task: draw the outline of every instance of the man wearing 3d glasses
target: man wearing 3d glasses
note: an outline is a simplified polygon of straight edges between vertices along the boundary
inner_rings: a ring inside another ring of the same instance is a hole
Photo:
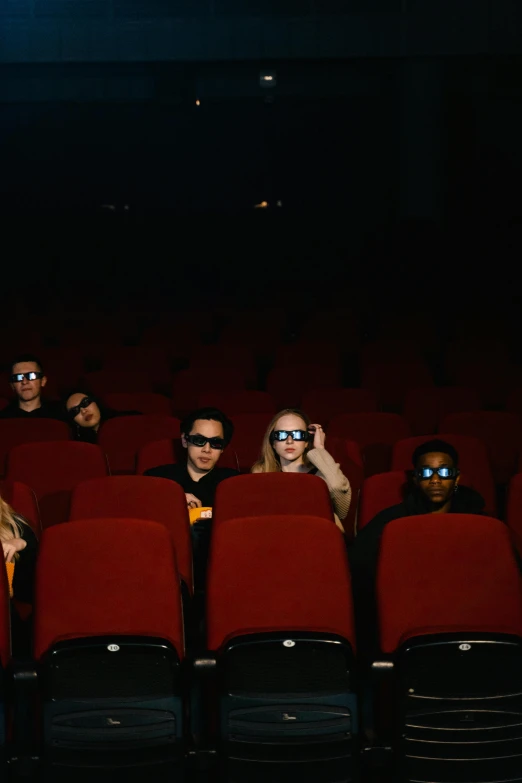
[[[63,411],[59,402],[50,402],[42,399],[42,391],[47,381],[42,365],[38,358],[30,354],[26,354],[18,356],[11,365],[9,381],[16,398],[0,412],[0,418],[23,418],[27,419],[40,418],[64,419]]]
[[[412,455],[413,469],[411,486],[402,503],[388,508],[379,513],[360,531],[349,551],[355,607],[355,612],[358,638],[365,653],[372,655],[376,646],[376,610],[375,583],[381,536],[385,527],[390,522],[401,517],[430,513],[436,514],[448,513],[482,514],[485,503],[480,494],[475,490],[459,485],[458,453],[454,447],[442,440],[431,440],[418,447]]]

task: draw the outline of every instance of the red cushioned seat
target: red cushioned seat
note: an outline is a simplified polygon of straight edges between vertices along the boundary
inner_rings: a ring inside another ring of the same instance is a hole
[[[121,392],[119,393],[111,393],[103,395],[103,403],[110,409],[117,411],[137,411],[145,415],[172,416],[172,410],[170,400],[165,396],[160,394],[143,392],[144,393]]]
[[[245,345],[236,345],[232,351],[228,345],[212,344],[193,347],[190,359],[190,369],[212,375],[213,369],[218,368],[220,372],[228,368],[241,371],[249,388],[256,388],[258,371],[252,350]]]
[[[522,555],[522,473],[517,473],[510,481],[507,498],[506,513],[506,521],[512,533],[514,542],[518,552]]]
[[[241,414],[231,417],[234,427],[234,433],[232,441],[233,448],[237,455],[240,472],[248,473],[254,464],[259,458],[263,439],[267,429],[274,415],[270,413],[246,414]]]
[[[403,502],[407,486],[407,474],[401,470],[374,475],[364,480],[361,490],[357,519],[357,530],[360,530],[378,514],[385,509]]]
[[[515,414],[492,411],[479,411],[481,412],[452,414],[445,417],[440,425],[442,431],[476,437],[483,441],[487,448],[494,479],[497,483],[506,484],[515,473],[519,454],[522,429],[522,422],[520,417]]]
[[[121,373],[127,376],[137,372],[141,378],[146,375],[150,380],[154,388],[161,387],[169,388],[172,378],[170,360],[162,346],[119,346],[116,350],[109,345],[102,356],[103,371],[113,374]],[[121,387],[113,391],[125,391]]]
[[[303,396],[308,390],[319,388],[341,388],[341,375],[339,367],[311,363],[273,368],[269,374],[266,383],[266,390],[275,399],[278,409],[283,409],[289,407],[300,407]]]
[[[509,365],[511,361],[510,352],[506,343],[502,340],[479,337],[468,337],[456,340],[449,345],[446,351],[445,364],[448,377],[456,380],[459,373],[459,369],[467,364],[478,366],[482,364],[492,367],[497,367]]]
[[[429,368],[421,362],[413,363],[402,362],[391,363],[369,364],[363,367],[361,385],[365,388],[372,390],[380,400],[385,409],[402,410],[406,393],[410,388],[428,388],[433,386],[433,380]]]
[[[320,341],[314,341],[311,340],[279,345],[276,349],[274,366],[277,367],[297,366],[314,364],[319,365],[325,365],[329,367],[340,369],[341,363],[341,355],[339,347],[330,340]]]
[[[141,415],[143,416],[122,416],[110,419],[103,424],[99,432],[98,443],[107,456],[111,474],[124,473],[134,473],[139,450],[145,443],[168,438],[179,438],[180,420],[170,416]]]
[[[207,393],[215,390],[219,392],[228,391],[241,391],[246,389],[246,379],[242,370],[235,368],[223,368],[218,366],[211,369],[199,368],[179,371],[175,376],[172,387],[173,408],[176,413],[181,416],[186,414],[197,407],[197,401],[201,393]]]
[[[461,472],[461,483],[479,492],[484,499],[486,512],[494,516],[496,515],[496,496],[495,485],[486,447],[478,438],[450,433],[445,433],[434,436],[428,435],[405,439],[397,442],[394,446],[392,456],[392,470],[412,471],[412,456],[416,448],[426,442],[435,438],[447,442],[455,448],[459,455],[459,468]]]
[[[140,476],[110,476],[83,482],[77,485],[72,492],[69,520],[127,517],[146,519],[161,523],[169,530],[175,548],[178,570],[190,593],[193,591],[192,552],[190,529],[185,493],[179,484],[166,479]]]
[[[490,362],[483,359],[474,363],[467,359],[458,365],[453,376],[457,385],[476,388],[485,406],[492,408],[503,408],[509,393],[512,388],[522,383],[522,370],[518,365],[504,364],[498,364],[494,361]]]
[[[281,473],[263,473],[233,477],[219,484],[216,491],[214,513],[214,527],[224,521],[244,516],[261,517],[286,514],[320,517],[328,521],[334,522],[332,506],[328,489],[325,481],[317,476],[303,474]]]
[[[226,779],[263,779],[268,762],[272,779],[301,779],[305,766],[308,779],[331,781],[349,779],[352,774],[353,734],[356,730],[357,706],[353,668],[354,635],[351,590],[343,536],[335,526],[313,516],[281,515],[272,517],[231,519],[214,528],[207,582],[207,641],[209,649],[217,653],[220,669],[218,717]],[[244,478],[225,481],[221,487]]]
[[[223,411],[226,415],[230,417],[243,414],[263,414],[265,413],[276,414],[276,407],[274,399],[267,393],[262,391],[250,390],[223,392],[217,390],[208,392],[204,391],[200,394],[197,400],[197,407],[215,407]]]
[[[135,393],[150,393],[154,392],[154,385],[149,373],[143,370],[120,371],[111,369],[107,369],[86,373],[84,377],[87,390],[99,397],[103,397],[107,394],[112,393],[132,392]]]
[[[42,528],[65,522],[68,518],[70,502],[70,493],[75,486],[82,481],[107,475],[108,471],[106,459],[101,449],[96,445],[74,442],[59,441],[24,444],[10,450],[8,461],[7,479],[14,482],[19,481],[29,486],[34,491],[39,505]]]
[[[130,767],[139,767],[142,774],[170,774],[170,779],[178,779],[183,755],[183,689],[180,668],[184,653],[181,600],[173,547],[167,529],[158,523],[136,519],[99,519],[72,522],[43,532],[36,575],[36,607],[34,627],[34,655],[46,685],[42,708],[42,770],[53,780],[53,773],[76,774],[96,771],[96,775],[126,776]]]
[[[330,423],[328,431],[333,436],[346,438],[357,442],[362,450],[366,476],[382,472],[386,472],[390,466],[392,446],[398,441],[410,435],[409,425],[401,416],[391,413],[363,413],[359,414],[344,414],[334,417]]]
[[[64,422],[52,419],[0,419],[0,475],[4,475],[7,457],[11,449],[21,444],[43,441],[65,441],[70,439],[71,435],[69,426]]]
[[[522,687],[522,584],[507,527],[499,520],[473,515],[437,515],[429,514],[395,520],[386,526],[382,536],[378,568],[377,588],[381,650],[392,657],[394,668],[386,670],[394,678],[395,708],[395,759],[403,780],[515,780],[519,774],[522,739],[513,726]]]
[[[477,411],[482,408],[480,397],[475,388],[449,387],[418,388],[407,391],[404,402],[403,416],[409,423],[413,433],[420,435],[427,435],[437,432],[439,423],[446,415],[453,413]]]
[[[333,417],[342,414],[347,414],[377,412],[379,408],[377,395],[370,389],[349,388],[337,389],[313,389],[304,393],[302,400],[302,406],[312,421],[321,423],[326,428]]]
[[[4,500],[19,514],[28,522],[37,536],[40,536],[41,530],[41,525],[38,504],[34,491],[28,486],[22,482],[2,480],[0,483],[0,496]]]

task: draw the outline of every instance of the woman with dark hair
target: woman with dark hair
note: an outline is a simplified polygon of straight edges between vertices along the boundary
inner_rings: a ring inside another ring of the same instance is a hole
[[[95,396],[81,391],[72,391],[66,398],[65,406],[66,414],[71,426],[74,438],[79,441],[96,444],[100,426],[106,421],[117,416],[134,415],[140,415],[140,411],[115,411],[104,406],[102,402]]]

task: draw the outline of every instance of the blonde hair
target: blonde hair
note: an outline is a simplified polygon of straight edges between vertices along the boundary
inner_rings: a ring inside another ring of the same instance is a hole
[[[270,437],[276,426],[278,420],[285,415],[294,415],[302,419],[305,425],[306,431],[311,423],[308,416],[301,410],[292,408],[288,408],[281,411],[274,416],[269,425],[263,438],[261,449],[260,457],[253,466],[251,470],[252,473],[271,472],[281,472],[280,458],[275,451],[271,442]],[[312,447],[312,441],[308,441],[303,454],[303,460],[305,465],[310,464],[306,454]]]
[[[23,532],[23,525],[26,524],[22,518],[16,514],[10,505],[0,496],[0,541],[5,542],[22,536]],[[18,559],[18,553],[15,554],[15,559]]]

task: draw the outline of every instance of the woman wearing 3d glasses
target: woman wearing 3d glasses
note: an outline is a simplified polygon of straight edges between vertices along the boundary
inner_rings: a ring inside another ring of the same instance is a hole
[[[307,473],[318,476],[325,481],[329,489],[337,526],[345,532],[340,521],[347,516],[351,501],[351,490],[350,483],[334,459],[325,448],[326,437],[321,425],[311,423],[307,415],[301,411],[293,409],[285,409],[277,414],[269,425],[263,440],[260,458],[252,468],[252,473],[271,472],[288,472]]]
[[[67,396],[65,405],[67,418],[71,425],[74,438],[82,442],[97,443],[98,432],[101,425],[106,421],[117,416],[134,415],[139,415],[138,411],[114,411],[105,407],[97,398],[84,392],[74,391]]]

